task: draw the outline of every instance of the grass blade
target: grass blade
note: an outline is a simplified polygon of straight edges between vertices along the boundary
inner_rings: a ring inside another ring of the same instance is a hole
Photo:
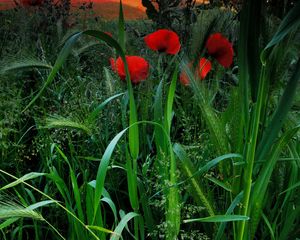
[[[251,218],[251,227],[252,235],[254,234],[260,219],[263,207],[263,204],[269,181],[276,163],[283,148],[297,132],[300,128],[300,124],[299,126],[289,130],[282,136],[274,147],[273,146],[272,155],[268,159],[268,160],[264,165],[261,171],[259,176],[255,182],[250,202],[251,209],[251,213],[249,214]]]
[[[76,33],[70,37],[69,41],[67,41],[65,45],[61,51],[53,67],[51,72],[46,81],[40,90],[35,96],[29,103],[22,112],[25,112],[28,108],[32,106],[35,101],[41,96],[44,91],[48,86],[54,79],[58,71],[61,67],[65,61],[68,55],[69,55],[74,44],[77,40],[81,34],[80,33]]]
[[[86,120],[86,122],[90,123],[94,121],[99,114],[105,106],[113,100],[119,97],[124,95],[124,93],[121,93],[117,94],[108,98],[94,109],[92,113],[90,113]]]
[[[96,230],[102,232],[110,234],[114,234],[114,232],[110,230],[97,226],[89,225],[87,225],[88,228],[92,230]]]
[[[183,220],[184,223],[199,222],[213,222],[211,223],[220,222],[224,222],[241,221],[245,221],[249,220],[249,217],[241,215],[217,215],[213,216],[202,218],[193,219]]]
[[[290,10],[286,17],[283,20],[278,28],[277,32],[275,34],[271,40],[264,49],[261,54],[261,60],[263,64],[265,63],[270,53],[272,48],[285,38],[288,34],[297,28],[300,24],[300,17],[299,13],[300,11],[300,2],[297,2],[294,7]]]
[[[68,40],[66,42],[63,48],[60,52],[54,65],[46,81],[40,90],[29,103],[22,112],[26,111],[29,107],[30,108],[43,93],[47,87],[51,84],[60,68],[61,68],[66,59],[70,53],[73,47],[79,38],[80,36],[85,35],[92,36],[101,41],[102,41],[106,42],[109,46],[114,47],[121,57],[122,58],[125,65],[126,72],[129,73],[128,68],[125,57],[125,54],[122,48],[118,43],[117,41],[112,38],[107,34],[105,32],[99,31],[89,30],[87,30],[82,32],[78,32],[70,36]]]
[[[259,143],[256,156],[256,160],[260,160],[264,158],[270,149],[274,141],[282,127],[290,109],[292,105],[297,89],[297,85],[300,80],[300,60],[299,58],[295,68],[295,71],[286,86],[283,94],[281,98],[278,106],[266,130],[265,130],[260,143]]]
[[[236,207],[241,201],[243,197],[243,192],[242,192],[238,194],[234,199],[227,210],[225,214],[225,215],[229,215],[233,212]],[[220,240],[222,237],[223,236],[226,225],[226,222],[224,222],[220,224],[216,235],[215,238],[216,240]]]
[[[4,73],[20,70],[36,68],[47,69],[52,69],[52,66],[48,64],[35,59],[21,59],[16,61],[8,63],[2,63],[2,66],[0,70],[0,74],[6,74]]]
[[[293,185],[284,191],[280,193],[280,195],[284,193],[288,192],[297,188],[300,187],[300,182],[297,182],[297,183]]]
[[[133,212],[129,212],[131,213],[127,213],[124,217],[123,216],[120,222],[114,231],[113,235],[111,236],[110,240],[116,240],[120,239],[121,235],[121,234],[123,230],[126,226],[129,221],[133,218],[139,216],[139,214]]]
[[[31,173],[26,174],[20,178],[19,178],[16,180],[6,185],[0,189],[1,190],[7,189],[15,186],[21,183],[23,183],[28,180],[29,180],[42,176],[46,175],[46,173],[31,172]]]
[[[201,186],[200,181],[196,178],[194,173],[196,172],[194,167],[191,161],[188,157],[186,152],[184,150],[180,145],[176,143],[173,147],[174,151],[176,155],[179,159],[181,163],[180,165],[183,169],[183,171],[185,174],[190,180],[193,190],[196,202],[199,204],[201,203],[205,206],[207,211],[210,216],[214,216],[215,215],[213,206],[207,198],[206,195],[208,195],[204,192],[203,188],[205,187]]]

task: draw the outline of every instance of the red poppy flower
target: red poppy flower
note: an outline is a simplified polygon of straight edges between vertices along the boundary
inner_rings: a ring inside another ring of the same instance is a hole
[[[204,58],[201,58],[197,67],[195,71],[195,75],[197,75],[201,80],[205,80],[204,79],[208,73],[211,69],[211,63],[208,59]],[[184,71],[183,71],[180,76],[180,82],[184,85],[186,86],[189,85],[190,82],[186,72]],[[191,67],[191,64],[190,64],[187,66]]]
[[[136,84],[147,78],[149,71],[149,64],[144,58],[137,56],[126,56],[126,60],[128,65],[130,77],[132,83]],[[111,66],[113,70],[113,71],[117,72],[121,80],[125,81],[126,77],[124,63],[121,57],[118,57],[116,61],[112,58],[110,60]]]
[[[150,34],[145,37],[144,40],[147,46],[151,49],[155,51],[164,52],[174,55],[178,53],[181,47],[178,35],[174,32],[170,30],[165,29],[161,29]]]
[[[42,4],[43,0],[20,0],[20,3],[24,6],[28,7],[29,6],[37,6]]]
[[[228,41],[229,40],[220,33],[216,33],[211,35],[208,39],[206,43],[206,47],[209,54],[216,59],[219,63],[220,64],[225,67],[229,67],[232,64],[233,60],[233,49],[232,44]]]

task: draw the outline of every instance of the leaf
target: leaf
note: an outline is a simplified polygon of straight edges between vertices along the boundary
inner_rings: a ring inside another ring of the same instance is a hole
[[[229,185],[213,177],[207,176],[205,176],[205,178],[219,186],[225,190],[229,192],[232,192],[231,188],[229,187],[231,186],[227,186]]]
[[[158,123],[162,123],[162,114],[163,110],[162,103],[162,97],[163,81],[164,83],[163,79],[162,79],[157,87],[154,100],[154,121]],[[164,149],[164,136],[159,127],[155,127],[154,130],[154,136],[156,147],[159,148]],[[161,152],[159,149],[158,154],[162,153]]]
[[[241,215],[216,215],[214,216],[213,216],[202,218],[193,219],[183,220],[184,223],[199,222],[224,222],[241,221],[245,221],[250,219],[249,217]]]
[[[124,19],[123,10],[122,1],[120,0],[119,9],[118,27],[119,33],[119,43],[125,53],[126,50],[125,49],[125,42],[126,44],[125,35],[125,23]]]
[[[76,208],[78,212],[79,219],[82,221],[84,221],[84,216],[82,207],[81,202],[81,198],[77,181],[75,174],[67,157],[66,156],[58,146],[54,146],[56,147],[56,149],[63,159],[65,160],[69,167],[70,176],[72,185],[72,188],[74,195],[76,206]]]
[[[123,135],[128,129],[128,127],[117,134],[111,141],[107,147],[103,155],[99,165],[97,173],[95,190],[94,205],[94,218],[97,211],[100,201],[100,199],[104,186],[105,179],[107,170],[109,163],[111,157],[115,147],[118,142]]]
[[[267,227],[269,230],[271,236],[271,240],[275,240],[275,237],[274,232],[272,228],[271,224],[265,214],[262,214],[262,217],[264,221],[267,226]]]
[[[284,39],[285,36],[297,28],[300,24],[300,13],[299,15],[300,9],[300,3],[299,1],[295,3],[295,6],[291,9],[287,15],[283,20],[278,28],[277,32],[275,34],[271,40],[264,49],[261,54],[261,60],[263,64],[265,63],[267,58],[270,54],[271,49],[277,44]]]
[[[243,159],[243,156],[239,154],[234,153],[230,153],[218,157],[210,161],[202,167],[197,171],[197,175],[201,175],[207,172],[213,167],[215,166],[222,161],[227,159],[234,158],[239,158]]]
[[[130,220],[135,217],[139,216],[139,214],[132,212],[131,212],[127,214],[123,217],[122,218],[118,225],[114,231],[113,235],[111,236],[110,240],[116,240],[120,239],[121,235],[122,232],[125,227]]]
[[[46,81],[41,89],[37,94],[30,102],[25,108],[22,112],[24,112],[39,98],[47,87],[54,79],[59,69],[60,69],[71,50],[71,48],[75,43],[79,37],[80,37],[81,33],[76,33],[70,37],[69,41],[67,41],[65,45],[61,51]]]
[[[172,78],[171,85],[170,85],[168,94],[166,107],[165,114],[165,127],[169,133],[170,131],[172,118],[172,114],[173,104],[175,94],[178,71],[178,65],[177,63],[173,73]]]
[[[286,86],[283,94],[281,98],[278,106],[272,117],[272,118],[268,126],[264,132],[261,140],[258,146],[256,156],[256,160],[260,160],[264,159],[266,155],[269,151],[275,139],[278,135],[282,127],[290,109],[292,105],[297,89],[297,85],[300,79],[300,58],[299,58],[295,68],[295,71]],[[300,1],[298,5],[300,6]]]
[[[184,149],[183,149],[181,145],[176,143],[175,145],[174,143],[173,149],[176,155],[179,159],[181,164],[180,165],[180,166],[183,170],[184,174],[187,176],[190,181],[191,185],[191,188],[193,192],[192,196],[193,195],[197,203],[200,204],[202,203],[205,206],[208,213],[211,216],[215,215],[213,205],[208,199],[207,197],[207,193],[204,192],[205,187],[201,185],[201,182],[196,178],[194,173],[196,172],[195,168],[192,163]]]
[[[96,230],[102,232],[111,234],[115,234],[113,231],[106,229],[102,227],[90,225],[87,225],[88,228],[92,230]]]
[[[27,209],[33,210],[47,205],[58,202],[54,200],[43,200],[45,201],[41,201],[33,204],[27,207]]]
[[[203,84],[199,84],[191,70],[188,65],[185,59],[181,63],[181,67],[185,72],[190,80],[191,86],[194,93],[196,102],[200,108],[201,112],[210,132],[214,143],[219,154],[224,154],[228,152],[228,140],[222,122],[218,117],[214,110],[207,99],[205,92],[205,88]]]
[[[36,59],[18,59],[18,60],[11,62],[6,63],[2,63],[2,66],[0,70],[0,74],[4,74],[8,72],[26,69],[37,68],[52,69],[52,66],[46,63],[44,63]]]
[[[14,217],[16,218],[10,218],[6,220],[0,224],[0,230],[1,230],[7,227],[21,218],[17,217]]]
[[[172,187],[169,190],[166,195],[167,201],[167,212],[166,214],[167,228],[166,240],[167,238],[169,240],[176,239],[178,234],[180,230],[180,208],[179,195],[177,183],[176,162],[174,154],[171,148],[170,155],[170,177],[169,181]]]
[[[46,173],[31,172],[31,173],[26,174],[20,178],[15,181],[8,184],[0,189],[1,190],[7,189],[15,186],[28,180],[36,178],[42,176],[46,175]]]
[[[52,69],[46,81],[40,90],[29,103],[22,112],[26,111],[27,109],[33,105],[36,101],[43,93],[47,87],[51,84],[59,70],[62,66],[66,59],[70,53],[72,48],[75,44],[79,38],[80,36],[85,35],[92,36],[99,40],[106,42],[108,45],[115,48],[123,60],[125,67],[126,73],[129,73],[127,63],[125,57],[125,53],[124,53],[122,48],[118,43],[117,41],[112,38],[104,32],[101,31],[87,30],[86,31],[80,32],[75,33],[69,37],[65,44],[63,48],[60,52]]]
[[[110,207],[113,213],[114,217],[114,222],[116,223],[118,220],[117,216],[117,212],[116,207],[114,203],[110,198],[106,197],[105,197],[101,199],[101,201],[107,203]]]
[[[166,216],[167,226],[167,239],[175,239],[179,233],[180,227],[180,208],[178,188],[176,185],[177,181],[177,173],[176,175],[177,167],[176,161],[172,147],[169,152],[170,165],[169,174],[169,179],[170,185],[175,186],[175,187],[170,188],[166,196],[167,198],[167,212]],[[165,112],[165,124],[164,129],[170,134],[171,123],[172,119],[172,115],[173,103],[175,94],[177,77],[178,73],[178,66],[177,64],[173,73],[172,79],[168,94],[166,107]],[[165,152],[163,153],[167,155],[169,153]],[[165,151],[169,151],[166,148]]]
[[[300,187],[300,182],[297,182],[297,183],[293,185],[284,191],[279,194],[280,195],[284,193],[288,192],[295,189],[295,188]]]
[[[251,227],[252,235],[254,235],[255,231],[260,220],[266,193],[273,170],[277,161],[282,150],[291,139],[297,132],[300,128],[300,125],[299,125],[285,132],[278,141],[272,149],[271,157],[269,155],[267,162],[265,162],[256,181],[255,182],[250,201],[249,205],[251,206],[251,211],[249,214],[251,218]]]
[[[119,97],[124,95],[124,93],[121,93],[117,94],[108,98],[94,109],[92,113],[90,113],[86,121],[87,122],[91,123],[92,122],[93,122],[105,106],[113,100]]]
[[[225,214],[226,215],[228,215],[232,213],[237,205],[240,203],[243,197],[243,192],[240,192],[234,199],[227,210]],[[219,240],[221,239],[225,229],[227,223],[225,222],[224,222],[220,224],[216,235],[215,238],[215,240]]]

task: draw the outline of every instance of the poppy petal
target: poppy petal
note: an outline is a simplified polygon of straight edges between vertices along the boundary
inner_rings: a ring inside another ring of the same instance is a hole
[[[154,51],[165,52],[168,54],[174,55],[178,53],[181,47],[178,35],[174,32],[170,30],[165,29],[161,29],[147,35],[144,39],[145,42],[148,47]]]
[[[149,69],[149,64],[144,58],[137,56],[126,56],[126,59],[128,66],[131,81],[135,84],[140,83],[140,82],[148,77]],[[115,61],[111,58],[110,60],[112,68],[115,72],[117,72],[121,80],[125,81],[126,77],[124,63],[121,57],[117,57],[119,58]]]
[[[201,79],[203,80],[209,72],[210,71],[212,66],[210,61],[209,60],[205,58],[201,58],[199,62],[198,75],[200,78]]]
[[[209,60],[205,58],[201,58],[199,62],[199,64],[195,70],[195,78],[198,74],[199,79],[204,80],[204,79],[211,69],[212,66],[210,61]],[[188,86],[190,82],[190,80],[186,72],[184,71],[182,71],[180,75],[180,81],[184,86]],[[189,63],[188,66],[190,68],[192,67],[192,63]]]
[[[233,49],[232,44],[228,41],[229,40],[220,33],[216,33],[211,35],[208,39],[206,43],[206,47],[209,54],[210,55],[216,59],[221,65],[227,68],[228,67],[232,64],[233,60]]]

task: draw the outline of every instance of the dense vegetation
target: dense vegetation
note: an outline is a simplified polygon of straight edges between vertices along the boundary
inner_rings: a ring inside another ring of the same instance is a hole
[[[0,150],[0,239],[237,239],[297,239],[300,235],[300,133],[300,96],[299,92],[300,72],[300,1],[295,3],[282,19],[272,14],[263,0],[244,1],[239,13],[224,8],[200,9],[193,21],[179,21],[172,25],[172,31],[156,32],[157,25],[151,21],[124,22],[121,4],[119,21],[107,21],[97,18],[89,18],[91,6],[83,6],[77,15],[70,14],[68,5],[61,7],[54,6],[50,0],[42,6],[21,6],[13,10],[0,12]]]

